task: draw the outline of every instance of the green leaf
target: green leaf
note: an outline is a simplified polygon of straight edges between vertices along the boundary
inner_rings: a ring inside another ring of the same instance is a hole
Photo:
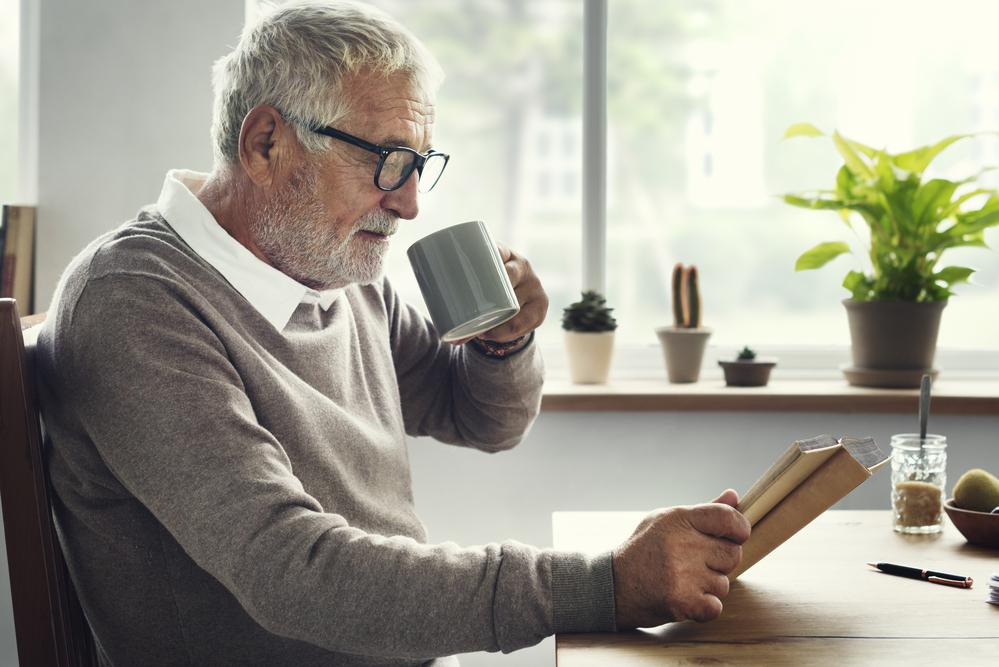
[[[873,158],[878,151],[871,147],[856,141],[849,139],[845,137],[841,137],[848,145],[856,151],[865,154],[868,158]]]
[[[963,194],[951,202],[946,209],[940,212],[940,220],[945,220],[953,214],[957,212],[964,203],[973,198],[985,194],[996,195],[995,191],[987,188],[979,188]],[[964,179],[961,183],[966,183],[969,179]]]
[[[844,279],[842,285],[851,292],[852,298],[859,301],[869,301],[872,290],[872,284],[870,279],[862,273],[857,271],[849,271]]]
[[[844,223],[853,231],[852,217],[850,209],[840,209],[838,212],[839,216]]]
[[[839,255],[850,252],[850,246],[843,242],[826,242],[819,244],[805,252],[797,259],[795,266],[795,271],[809,270],[821,267]]]
[[[874,175],[871,169],[858,155],[856,150],[851,146],[851,142],[843,138],[837,131],[832,134],[835,146],[847,165],[854,174],[867,178],[873,178]]]
[[[993,197],[981,210],[956,215],[958,222],[945,233],[957,236],[963,236],[981,231],[999,224],[999,197]]]
[[[945,250],[949,248],[964,247],[989,248],[984,239],[984,232],[982,231],[973,234],[963,235],[951,235],[947,232],[933,234],[927,242],[926,246],[927,252],[936,252],[938,256]]]
[[[950,285],[955,283],[966,282],[975,271],[975,269],[965,267],[953,266],[949,266],[932,275],[934,281],[939,281]]]
[[[783,139],[788,139],[801,136],[811,137],[824,136],[824,133],[813,125],[808,123],[796,123],[787,128],[783,137]]]
[[[788,194],[783,196],[784,201],[789,204],[800,207],[812,209],[826,209],[837,210],[845,207],[845,202],[837,198],[833,198],[832,193],[820,192],[813,196]]]
[[[952,135],[932,145],[923,147],[894,156],[894,162],[897,167],[914,173],[921,174],[938,154],[957,141],[973,136],[972,134],[962,134],[960,135]]]
[[[845,164],[837,170],[836,183],[836,191],[839,196],[844,199],[854,197],[854,189],[857,183],[856,178]]]
[[[936,217],[936,213],[945,209],[950,203],[951,198],[959,184],[943,179],[933,179],[918,188],[912,201],[912,215],[917,225],[939,221],[942,218]]]

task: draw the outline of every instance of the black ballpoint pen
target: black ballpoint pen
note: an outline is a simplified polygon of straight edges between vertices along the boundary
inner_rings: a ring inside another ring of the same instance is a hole
[[[955,587],[972,588],[973,581],[971,577],[956,575],[883,562],[866,563],[886,574],[924,580],[933,583]]]

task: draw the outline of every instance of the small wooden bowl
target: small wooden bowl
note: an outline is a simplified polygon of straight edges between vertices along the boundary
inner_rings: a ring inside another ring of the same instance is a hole
[[[999,514],[994,514],[962,509],[955,506],[953,498],[945,500],[944,508],[951,521],[967,540],[971,544],[993,548],[999,548]]]

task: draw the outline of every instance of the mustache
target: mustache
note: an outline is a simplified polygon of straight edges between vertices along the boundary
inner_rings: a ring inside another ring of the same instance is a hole
[[[377,212],[364,216],[358,223],[357,230],[374,232],[382,235],[389,236],[395,234],[398,229],[399,224],[397,218],[385,212]]]

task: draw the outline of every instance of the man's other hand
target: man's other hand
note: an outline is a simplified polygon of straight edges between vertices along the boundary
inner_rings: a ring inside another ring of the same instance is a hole
[[[711,504],[666,508],[649,513],[627,541],[614,550],[613,555],[617,625],[619,629],[656,626],[668,622],[690,619],[701,622],[717,618],[722,610],[722,600],[730,590],[727,575],[736,568],[741,558],[741,546],[750,536],[750,525],[747,519],[735,509],[738,499],[737,493],[729,488]]]

